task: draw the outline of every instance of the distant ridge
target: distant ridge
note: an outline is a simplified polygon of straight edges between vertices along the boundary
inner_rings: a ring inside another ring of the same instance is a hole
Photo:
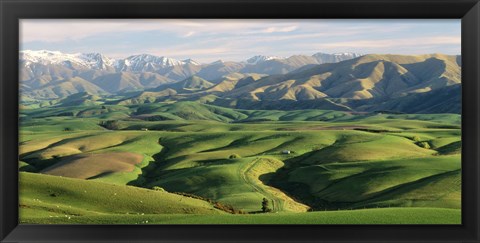
[[[181,81],[194,75],[209,81],[220,79],[224,76],[233,73],[284,74],[307,64],[317,64],[344,60],[357,56],[358,54],[348,54],[339,56],[338,54],[324,54],[320,57],[318,53],[313,56],[298,55],[286,58],[258,55],[242,62],[218,61],[206,64],[202,64],[192,59],[179,60],[163,56],[147,54],[132,55],[123,59],[111,59],[100,53],[63,53],[58,51],[40,50],[36,51],[27,50],[19,52],[20,74],[22,92],[31,98],[52,99],[63,98],[73,93],[87,91],[94,93],[114,93],[122,91],[129,91],[149,89],[167,83]],[[79,78],[93,84],[71,85],[62,83]]]
[[[23,100],[51,100],[65,98],[78,93],[85,92],[95,96],[115,95],[117,97],[125,96],[119,104],[136,104],[169,101],[187,100],[240,109],[278,109],[282,110],[303,109],[322,109],[357,112],[366,111],[384,111],[405,113],[461,113],[461,65],[459,56],[439,54],[409,55],[374,54],[360,55],[344,53],[329,55],[318,53],[312,56],[297,55],[285,58],[266,56],[256,56],[248,62],[232,62],[220,60],[207,65],[197,65],[190,61],[184,64],[173,60],[147,55],[131,57],[132,62],[127,65],[132,70],[128,71],[101,70],[105,63],[116,63],[99,54],[83,55],[79,54],[62,56],[61,53],[40,52],[41,57],[33,57],[27,52],[29,59],[19,61],[23,65],[21,87]],[[162,66],[169,71],[163,75],[155,70],[155,65]],[[345,60],[327,59],[333,56],[348,58]],[[318,57],[323,57],[326,63],[314,64],[319,62]],[[79,102],[83,104],[95,104],[95,101]],[[76,64],[72,61],[79,57],[82,61]],[[44,57],[52,57],[50,62],[43,60]],[[59,58],[67,58],[68,65]],[[134,61],[139,61],[138,72]]]

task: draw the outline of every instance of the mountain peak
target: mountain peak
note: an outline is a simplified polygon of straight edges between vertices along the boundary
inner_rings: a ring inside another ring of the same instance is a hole
[[[70,67],[74,66],[86,69],[106,69],[112,66],[115,61],[106,57],[99,53],[81,53],[69,54],[58,51],[38,50],[39,51],[29,50],[20,51],[20,60],[23,60],[26,66],[30,65],[32,63],[39,63],[44,65],[55,64],[65,65]]]
[[[189,58],[189,59],[182,60],[183,63],[186,64],[196,65],[200,65],[199,63]]]
[[[260,55],[256,55],[246,60],[246,63],[249,64],[253,65],[270,60],[279,59],[283,59],[285,58],[274,56],[268,56]]]
[[[219,59],[219,60],[212,62],[211,65],[215,65],[222,64],[225,62],[223,60]]]
[[[344,56],[353,57],[351,58],[362,56],[361,54],[350,52],[334,53],[329,54],[329,53],[318,52],[312,55],[313,56]]]
[[[319,64],[328,63],[333,63],[347,60],[356,58],[362,56],[361,54],[348,52],[328,54],[326,53],[319,52],[312,55],[312,57],[313,57],[317,60]]]
[[[185,64],[183,62],[175,59],[162,56],[161,57],[149,54],[141,54],[137,55],[133,55],[126,58],[127,59],[119,60],[115,65],[118,70],[124,71],[145,72],[152,72],[161,68],[177,66]]]

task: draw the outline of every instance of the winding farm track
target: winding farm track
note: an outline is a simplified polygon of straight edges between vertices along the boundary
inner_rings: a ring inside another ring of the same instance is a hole
[[[266,163],[270,162],[268,158],[256,158],[244,166],[240,168],[240,175],[242,179],[256,191],[272,201],[272,211],[277,212],[288,211],[303,212],[307,211],[309,207],[300,203],[295,201],[283,192],[276,188],[274,188],[264,184],[259,178],[260,175],[265,174],[271,171],[260,171],[255,168],[259,167],[262,161]]]
[[[261,158],[256,158],[250,162],[244,167],[241,168],[241,172],[240,174],[243,180],[254,189],[254,190],[263,195],[268,199],[270,199],[272,203],[272,211],[275,212],[282,211],[283,207],[282,200],[281,200],[267,191],[267,190],[262,187],[258,185],[259,180],[251,175],[250,175],[253,169],[257,164],[257,163],[261,161]]]
[[[282,162],[271,158],[264,158],[258,157],[238,167],[238,173],[242,180],[256,192],[262,195],[271,201],[271,207],[273,212],[306,212],[309,208],[309,207],[294,200],[287,195],[282,191],[276,188],[264,184],[259,178],[262,175],[273,172],[284,165]],[[157,167],[160,166],[168,166],[168,164],[163,164],[165,161],[163,157],[169,151],[168,147],[161,143],[161,138],[159,138],[158,142],[162,147],[160,152],[152,156],[154,159],[153,165]],[[260,200],[259,202],[259,211],[260,209]]]

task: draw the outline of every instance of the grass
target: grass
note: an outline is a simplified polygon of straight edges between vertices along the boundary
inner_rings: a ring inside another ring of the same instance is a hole
[[[45,217],[49,215],[75,215],[77,216],[88,215],[121,214],[178,214],[182,213],[191,214],[221,214],[222,212],[213,208],[211,204],[201,200],[189,198],[166,192],[157,191],[122,185],[118,185],[94,181],[75,179],[32,173],[20,172],[20,204],[21,212],[20,219],[29,215],[37,217]]]
[[[28,224],[168,224],[459,224],[461,220],[460,209],[427,208],[388,208],[332,211],[303,213],[277,213],[246,215],[231,215],[215,209],[207,202],[161,191],[156,191],[127,186],[115,185],[106,183],[21,172],[20,177],[20,222]]]
[[[358,207],[365,206],[370,207],[379,206],[371,203],[373,201],[381,201],[380,198],[387,200],[382,206],[389,205],[394,206],[407,205],[399,199],[414,201],[418,205],[423,200],[426,205],[428,201],[432,202],[441,201],[443,195],[448,189],[457,192],[456,199],[457,203],[448,207],[460,208],[460,184],[440,183],[447,188],[443,188],[438,185],[434,188],[431,184],[437,182],[437,176],[450,172],[459,172],[461,161],[459,156],[451,156],[441,157],[440,156],[433,158],[423,158],[390,160],[335,164],[316,165],[297,168],[290,173],[289,181],[294,182],[298,182],[309,185],[310,193],[326,201],[335,202],[351,202]],[[408,190],[411,195],[408,197],[402,196],[401,190]],[[422,188],[425,186],[431,186],[427,194]],[[417,195],[412,196],[415,190]],[[384,194],[390,194],[386,198]],[[447,207],[448,203],[443,206]]]
[[[20,133],[20,170],[50,173],[54,168],[56,177],[22,172],[21,183],[25,185],[21,191],[21,200],[26,206],[22,208],[24,222],[65,222],[80,223],[145,223],[147,219],[138,214],[148,215],[148,223],[214,223],[215,218],[221,223],[348,223],[460,223],[461,191],[461,142],[460,116],[449,114],[400,114],[352,114],[347,112],[314,110],[294,111],[268,111],[236,110],[189,102],[178,102],[120,106],[115,105],[74,107],[75,116],[65,116],[66,107],[22,110],[23,118]],[[252,212],[260,211],[262,198],[268,198],[276,213],[256,215],[217,215],[209,203],[197,200],[186,205],[177,205],[168,198],[186,198],[165,192],[167,200],[158,198],[139,211],[136,199],[160,193],[148,189],[158,185],[170,192],[185,192],[230,205],[236,209]],[[102,121],[118,116],[127,118],[119,120],[119,130],[108,130],[98,125]],[[122,190],[125,195],[120,201],[109,202],[110,190]],[[82,187],[99,189],[94,197],[86,197],[77,190]],[[145,120],[145,115],[161,116],[167,120]],[[66,194],[56,197],[49,196],[48,190]],[[429,143],[430,149],[421,148],[418,142]],[[122,203],[118,211],[110,209],[115,203]],[[184,210],[175,206],[186,208],[193,215],[186,216]],[[44,181],[50,183],[34,185],[32,181]],[[87,181],[68,179],[64,177],[83,178]],[[316,212],[303,213],[310,207]],[[216,216],[200,215],[214,212]],[[112,156],[122,154],[129,156]],[[128,160],[132,156],[137,159]]]
[[[178,224],[182,225],[203,224],[244,224],[248,225],[255,224],[304,224],[327,225],[331,224],[350,225],[375,225],[416,224],[423,225],[438,224],[455,225],[461,223],[461,213],[459,209],[425,208],[387,208],[383,209],[373,209],[342,211],[334,211],[303,213],[289,213],[245,215],[214,215],[170,214],[121,215],[94,215],[86,217],[58,215],[46,218],[36,217],[24,217],[20,223],[35,224],[143,224]]]

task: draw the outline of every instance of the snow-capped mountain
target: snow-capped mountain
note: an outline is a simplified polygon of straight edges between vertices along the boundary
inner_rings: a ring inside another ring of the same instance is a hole
[[[65,66],[71,68],[89,69],[93,69],[102,70],[107,69],[112,66],[115,60],[108,58],[103,55],[99,53],[80,53],[70,54],[64,53],[57,51],[52,51],[42,50],[36,51],[26,50],[19,53],[20,60],[26,67],[32,64],[37,64],[48,65],[55,64]]]
[[[246,60],[246,63],[252,65],[256,65],[256,64],[270,60],[281,59],[285,59],[282,57],[272,56],[256,55]]]
[[[70,54],[57,51],[50,51],[44,50],[36,51],[27,50],[23,51],[20,51],[19,56],[20,61],[26,68],[32,64],[51,65],[60,65],[72,69],[84,69],[107,70],[114,69],[117,71],[152,72],[162,68],[188,64],[195,65],[200,65],[199,63],[191,59],[187,59],[182,61],[166,57],[160,57],[148,54],[135,55],[122,59],[111,59],[99,53],[78,53]]]
[[[322,53],[317,53],[311,56],[312,57],[314,58],[313,63],[319,64],[328,63],[332,63],[346,60],[351,59],[362,56],[362,55],[356,53],[352,53],[347,52],[343,53],[336,53],[332,54]],[[267,61],[274,60],[284,61],[288,62],[288,60],[293,58],[293,59],[304,56],[302,55],[296,55],[289,58],[282,57],[276,56],[272,56],[256,55],[246,60],[245,63],[251,65],[256,65]]]
[[[122,71],[146,72],[150,72],[155,71],[162,68],[183,65],[186,63],[172,58],[164,57],[160,57],[148,54],[142,54],[140,55],[135,55],[125,58],[127,59],[118,60],[115,65],[116,69]]]
[[[181,61],[185,64],[197,65],[199,65],[201,64],[191,59],[186,59]]]
[[[51,98],[60,98],[78,91],[89,90],[94,93],[126,91],[131,90],[140,90],[153,87],[159,84],[181,81],[195,75],[208,81],[217,81],[226,75],[233,73],[245,74],[252,73],[264,75],[283,74],[296,70],[307,65],[315,65],[343,61],[360,55],[352,53],[329,54],[319,53],[312,56],[308,55],[295,55],[288,57],[268,56],[258,55],[241,62],[219,60],[208,64],[201,64],[191,59],[176,59],[148,54],[134,55],[120,59],[109,58],[99,53],[76,53],[72,54],[55,51],[42,50],[38,51],[25,50],[19,53],[20,79],[24,92],[28,92],[32,97]]]
[[[20,52],[20,63],[32,69],[36,68],[31,66],[32,64],[51,65],[58,65],[62,67],[74,70],[83,69],[104,70],[109,71],[113,70],[118,72],[122,71],[137,72],[157,72],[163,75],[163,70],[171,67],[187,65],[200,67],[201,64],[191,59],[179,60],[162,56],[157,56],[149,54],[133,55],[123,59],[116,59],[109,58],[99,53],[79,53],[71,54],[54,51],[43,50],[37,51],[26,50]],[[239,64],[250,66],[258,65],[273,60],[282,62],[282,66],[292,64],[292,68],[280,68],[288,71],[302,65],[311,64],[315,64],[332,63],[360,57],[362,55],[355,53],[337,53],[333,54],[317,53],[311,56],[296,55],[288,58],[275,56],[256,55]],[[220,60],[207,65],[223,65],[223,61]],[[300,57],[304,58],[299,61]],[[270,71],[266,73],[272,74]]]
[[[355,58],[362,56],[361,54],[355,53],[346,52],[344,53],[335,53],[331,54],[323,53],[320,52],[313,55],[311,56],[314,57],[316,59],[319,64],[328,63],[333,63],[342,61]]]

